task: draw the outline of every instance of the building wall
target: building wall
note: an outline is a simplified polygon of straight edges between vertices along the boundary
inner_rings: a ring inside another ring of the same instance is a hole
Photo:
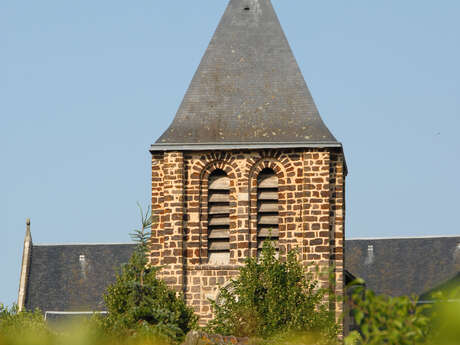
[[[257,174],[265,168],[272,168],[278,176],[279,204],[279,246],[281,258],[289,250],[297,248],[301,261],[311,269],[316,265],[323,268],[319,278],[325,287],[328,283],[328,270],[335,270],[335,287],[337,295],[343,294],[344,197],[344,159],[341,149],[287,149],[283,150],[246,150],[215,152],[172,152],[152,153],[152,213],[157,219],[152,228],[152,241],[151,264],[163,266],[160,275],[169,286],[184,293],[187,303],[194,308],[202,324],[206,323],[212,316],[208,299],[217,297],[218,289],[238,273],[238,269],[249,255],[255,256],[257,252]],[[207,192],[208,176],[216,169],[223,169],[230,179],[230,263],[224,266],[214,266],[207,263]],[[338,313],[342,311],[342,303],[332,306]]]

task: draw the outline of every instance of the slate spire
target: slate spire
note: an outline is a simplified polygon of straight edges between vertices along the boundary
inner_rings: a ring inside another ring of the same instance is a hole
[[[189,149],[206,146],[219,148],[232,147],[248,148],[255,147],[340,146],[323,122],[321,118],[285,36],[270,0],[231,0],[199,66],[171,125],[152,147],[152,150]]]

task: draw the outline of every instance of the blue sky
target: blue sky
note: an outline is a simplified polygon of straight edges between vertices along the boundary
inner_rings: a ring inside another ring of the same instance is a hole
[[[0,167],[0,302],[10,304],[16,300],[26,218],[31,217],[34,243],[89,242],[129,242],[128,234],[139,222],[136,201],[148,206],[150,190],[150,160],[148,148],[169,125],[225,8],[227,0],[137,1],[102,0],[96,1],[38,1],[9,0],[0,2]],[[347,238],[460,234],[458,223],[460,153],[459,132],[460,124],[460,2],[456,0],[316,1],[272,0],[311,92],[328,127],[344,145],[349,171],[347,182]]]

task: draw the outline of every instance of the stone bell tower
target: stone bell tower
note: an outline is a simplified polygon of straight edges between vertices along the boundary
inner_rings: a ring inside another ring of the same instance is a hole
[[[343,294],[343,256],[345,207],[344,194],[346,168],[342,147],[323,123],[281,27],[270,0],[231,0],[171,125],[150,149],[152,156],[152,213],[159,218],[152,229],[151,264],[164,266],[160,274],[167,284],[179,291],[183,291],[188,304],[199,314],[203,324],[212,317],[208,298],[215,298],[219,287],[237,274],[246,257],[256,255],[267,237],[274,239],[281,258],[289,249],[298,248],[301,262],[333,268],[336,274],[336,294]],[[342,305],[334,306],[339,313]],[[326,285],[327,277],[320,277]]]

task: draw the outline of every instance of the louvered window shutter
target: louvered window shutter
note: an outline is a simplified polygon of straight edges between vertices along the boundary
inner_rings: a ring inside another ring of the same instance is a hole
[[[216,170],[209,176],[208,193],[208,260],[210,264],[221,265],[229,263],[230,256],[229,231],[230,216],[229,195],[230,182],[228,177],[223,170]]]
[[[278,205],[278,178],[273,170],[268,168],[261,171],[258,177],[258,185],[257,189],[258,201],[258,231],[257,236],[258,254],[259,254],[266,239],[270,238],[277,249],[278,249],[279,230],[278,226],[279,222]]]

